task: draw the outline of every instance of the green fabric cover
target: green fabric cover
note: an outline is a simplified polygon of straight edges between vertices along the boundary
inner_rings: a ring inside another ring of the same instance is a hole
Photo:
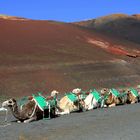
[[[39,96],[33,95],[33,97],[39,107],[42,111],[47,108],[48,108],[48,102],[46,102],[46,100],[43,96]]]
[[[76,102],[78,99],[77,95],[76,95],[73,93],[66,93],[67,98],[72,102]]]
[[[91,95],[92,93],[97,102],[100,102],[101,100],[101,95],[94,89],[91,93]]]
[[[119,97],[120,95],[119,91],[117,91],[117,90],[113,88],[113,89],[110,90],[112,94],[116,97]]]
[[[133,96],[138,97],[139,95],[137,90],[133,88],[130,88],[131,92],[133,95]]]

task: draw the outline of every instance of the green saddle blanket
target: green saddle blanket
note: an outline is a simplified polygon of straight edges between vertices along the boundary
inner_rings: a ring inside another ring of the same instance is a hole
[[[40,94],[38,95],[33,95],[33,97],[35,101],[39,107],[42,111],[45,109],[49,109],[49,106],[51,108],[56,107],[57,103],[56,97],[52,98],[54,99],[46,100],[46,98],[45,98]]]
[[[110,92],[116,97],[120,97],[120,95],[121,97],[120,92],[113,88],[114,89],[110,89]]]
[[[92,93],[97,102],[100,102],[101,100],[101,95],[94,89],[91,93],[91,95]]]
[[[130,90],[133,95],[133,96],[138,97],[139,95],[137,90],[133,88],[130,88]]]
[[[49,104],[43,96],[39,96],[33,95],[33,98],[34,100],[37,104],[39,108],[43,111],[48,108]]]
[[[56,97],[52,98],[54,99],[47,100],[45,99],[47,98],[43,97],[41,92],[36,93],[38,94],[34,94],[32,95],[33,99],[41,110],[44,111],[44,109],[49,109],[49,106],[51,108],[56,107],[57,103]],[[28,97],[24,97],[18,101],[18,106],[21,107],[29,102],[29,101]]]
[[[78,101],[78,99],[77,95],[76,95],[73,93],[66,93],[67,98],[72,102],[74,102]]]

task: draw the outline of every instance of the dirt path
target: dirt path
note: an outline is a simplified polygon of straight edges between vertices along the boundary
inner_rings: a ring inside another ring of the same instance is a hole
[[[79,140],[133,140],[138,140],[140,136],[140,116],[139,118],[140,111],[139,106],[140,108],[140,104],[136,104],[132,105],[126,105],[108,109],[99,109],[86,112],[82,113],[75,113],[68,115],[62,116],[54,119],[48,120],[42,120],[35,122],[34,122],[27,124],[18,124],[14,122],[10,122],[12,124],[6,127],[0,127],[0,140],[11,140],[11,136],[13,140],[32,140],[30,139],[39,140],[37,139],[46,140]],[[15,120],[13,119],[9,113],[8,119],[11,121]],[[2,120],[2,116],[0,116],[0,120]]]

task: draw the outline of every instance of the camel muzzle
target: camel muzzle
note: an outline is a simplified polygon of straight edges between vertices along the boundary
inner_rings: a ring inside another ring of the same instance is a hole
[[[2,103],[2,108],[3,108],[7,107],[8,103],[7,101],[6,101]]]

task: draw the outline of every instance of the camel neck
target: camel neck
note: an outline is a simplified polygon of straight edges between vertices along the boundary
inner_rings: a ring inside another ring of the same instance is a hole
[[[20,118],[19,111],[17,104],[15,104],[12,108],[11,106],[12,115],[13,113],[14,117],[19,119]]]

